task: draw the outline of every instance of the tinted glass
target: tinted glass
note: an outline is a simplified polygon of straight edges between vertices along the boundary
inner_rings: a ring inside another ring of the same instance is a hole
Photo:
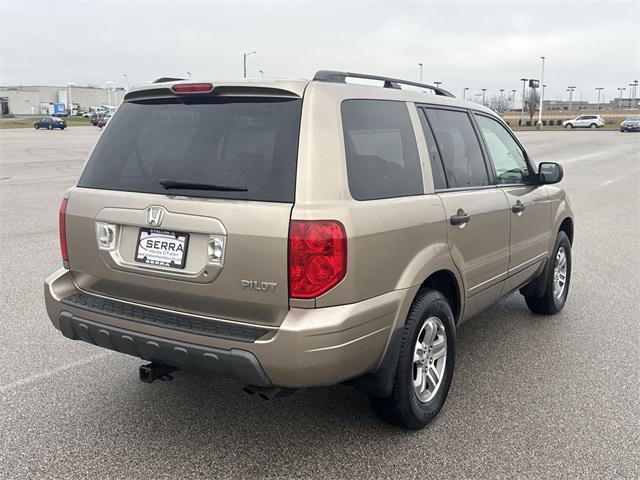
[[[524,153],[505,127],[493,119],[480,115],[476,115],[476,120],[483,136],[496,172],[497,183],[503,184],[516,183],[522,183],[529,174],[528,168]]]
[[[489,179],[479,142],[469,118],[466,112],[426,108],[425,110],[434,134],[443,163],[445,174],[449,188],[459,188],[489,185]]]
[[[126,102],[118,109],[98,143],[79,181],[80,187],[164,194],[170,193],[191,196],[282,202],[294,201],[295,175],[301,107],[301,100],[291,99],[219,97],[187,97],[148,101]],[[159,182],[164,179],[245,189],[248,191],[229,191],[182,189],[164,189]]]
[[[426,141],[435,189],[445,189],[447,186],[442,160],[437,145],[436,141],[426,118],[426,114],[422,110],[420,117]]]
[[[422,176],[415,137],[407,106],[404,102],[369,100],[347,100],[342,103],[342,119],[345,143],[349,188],[354,199],[367,200],[423,194]]]

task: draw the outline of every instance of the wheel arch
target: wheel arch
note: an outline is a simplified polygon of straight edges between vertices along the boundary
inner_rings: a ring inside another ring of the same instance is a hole
[[[458,279],[453,271],[446,269],[440,269],[430,274],[421,284],[420,289],[429,288],[441,292],[447,299],[454,315],[455,324],[458,325],[461,316],[463,300],[462,299],[462,289]]]

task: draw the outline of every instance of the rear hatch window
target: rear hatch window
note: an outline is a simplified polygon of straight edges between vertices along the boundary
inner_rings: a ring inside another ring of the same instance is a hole
[[[294,201],[297,154],[302,100],[258,97],[212,97],[198,96],[124,102],[110,121],[94,150],[78,183],[79,187],[111,190],[217,198],[290,203]]]

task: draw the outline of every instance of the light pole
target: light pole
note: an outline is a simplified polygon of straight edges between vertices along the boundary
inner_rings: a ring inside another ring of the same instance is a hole
[[[129,89],[129,85],[128,74],[124,73],[123,75],[125,79],[126,83],[126,87],[127,93]]]
[[[525,93],[527,78],[521,78],[522,83],[523,81],[522,100],[522,104],[520,120],[521,127],[524,123],[524,117],[525,101],[525,97],[526,93]]]
[[[637,89],[639,82],[638,80],[634,80],[633,85],[633,103],[632,107],[635,108],[637,108],[637,101],[636,103],[637,95]]]
[[[577,88],[574,86],[570,86],[566,88],[569,93],[569,100],[568,111],[571,111],[572,109],[572,99],[573,91]]]
[[[469,87],[464,87],[463,90],[463,100],[466,100],[466,93],[469,89]]]
[[[112,86],[114,82],[112,81],[106,81],[105,84],[107,89],[108,105],[109,106],[111,106],[111,86]]]
[[[71,116],[72,114],[73,109],[71,95],[71,86],[75,85],[74,84],[73,82],[68,82],[67,84],[68,92],[68,96],[67,101],[68,105],[68,115]]]
[[[623,87],[619,87],[617,90],[619,91],[619,108],[623,108],[622,96],[622,92],[626,90],[627,89]]]
[[[630,105],[629,106],[630,108],[634,108],[635,88],[635,84],[633,83],[631,83],[627,86],[631,87],[629,89],[629,101]]]
[[[597,105],[597,109],[600,110],[601,100],[601,91],[605,88],[601,87],[596,87],[596,89],[598,92],[598,98]]]
[[[515,109],[515,105],[516,89],[512,89],[511,91],[512,95],[512,111],[516,110]]]
[[[423,63],[418,63],[419,69],[419,80],[421,84],[423,81]]]
[[[190,81],[192,77],[192,73],[189,71],[186,72],[189,78]]]
[[[253,51],[249,52],[243,53],[243,78],[247,78],[247,57],[254,54],[258,54],[257,53],[256,51]]]
[[[439,86],[444,82],[439,81],[435,81],[434,83],[437,88],[441,87]]]
[[[264,72],[263,70],[259,70],[259,72],[261,76],[261,78],[264,78]]]
[[[485,103],[486,95],[486,88],[483,88],[481,89],[482,93],[482,105],[485,106],[486,106],[486,101]]]
[[[541,121],[543,108],[544,86],[544,75],[545,61],[545,57],[541,55],[542,64],[540,84],[543,85],[543,86],[540,97],[539,104],[539,116],[537,124],[537,128],[540,129],[542,128],[542,119]]]

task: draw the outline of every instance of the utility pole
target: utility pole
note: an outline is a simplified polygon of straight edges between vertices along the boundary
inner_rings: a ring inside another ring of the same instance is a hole
[[[630,83],[629,86],[629,101],[630,105],[629,106],[630,108],[634,108],[635,107],[634,103],[635,95],[635,85],[634,83]]]
[[[537,128],[540,129],[542,128],[542,122],[541,118],[542,118],[543,105],[544,87],[543,87],[541,92],[539,104],[539,116],[537,124]],[[544,83],[544,75],[545,61],[545,57],[541,55],[542,65],[540,84],[543,85]]]
[[[466,91],[470,90],[469,89],[469,87],[464,87],[463,90],[463,100],[466,100]]]
[[[253,51],[249,52],[243,53],[243,78],[247,78],[247,57],[253,54],[257,54],[257,52],[256,51]]]
[[[515,105],[516,89],[512,89],[511,91],[512,95],[512,111],[516,110],[515,109]]]
[[[635,108],[637,108],[637,100],[636,102],[637,96],[637,89],[639,82],[638,80],[634,80],[633,86],[634,84],[633,91],[633,103],[632,107]]]
[[[486,106],[486,100],[485,102],[486,94],[486,88],[483,88],[481,89],[482,93],[482,105],[485,106]]]
[[[601,100],[601,91],[605,88],[601,87],[596,87],[596,89],[598,92],[598,98],[597,105],[597,109],[600,110]]]
[[[423,63],[418,63],[419,69],[419,80],[421,84],[423,81]]]
[[[577,88],[574,86],[570,86],[566,88],[569,93],[569,102],[568,111],[571,111],[572,109],[572,99],[573,91]]]
[[[524,125],[524,117],[525,101],[525,97],[526,93],[525,93],[527,78],[521,78],[522,83],[523,81],[522,100],[522,104],[520,120],[520,126]]]

